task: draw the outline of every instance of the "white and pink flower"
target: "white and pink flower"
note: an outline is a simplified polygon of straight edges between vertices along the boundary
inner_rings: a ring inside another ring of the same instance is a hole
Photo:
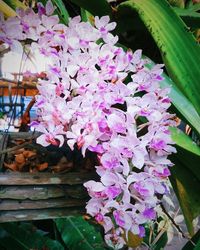
[[[70,19],[68,26],[60,24],[57,16],[53,16],[54,8],[49,0],[45,7],[39,2],[37,14],[32,10],[24,11],[20,10],[17,17],[6,19],[0,18],[1,30],[0,41],[5,43],[13,49],[20,45],[19,41],[33,39],[32,48],[38,48],[42,55],[51,59],[51,63],[46,73],[48,80],[41,81],[38,87],[40,93],[36,98],[36,105],[38,109],[38,122],[31,124],[43,134],[36,141],[44,146],[53,145],[62,146],[65,140],[72,150],[75,144],[82,150],[83,156],[87,150],[97,153],[100,165],[95,167],[100,178],[99,182],[89,181],[84,184],[91,198],[86,207],[88,213],[95,218],[97,222],[105,228],[105,238],[108,244],[116,249],[121,248],[125,243],[122,236],[130,231],[142,237],[144,236],[144,223],[156,218],[155,208],[160,202],[160,197],[168,192],[167,185],[167,178],[170,173],[169,168],[172,164],[167,157],[175,151],[169,132],[168,127],[174,124],[167,109],[170,105],[170,101],[167,95],[169,90],[160,89],[159,84],[162,79],[162,65],[157,65],[149,70],[145,65],[146,61],[142,59],[141,49],[133,53],[131,50],[125,51],[116,45],[118,38],[110,33],[115,27],[117,23],[110,23],[109,16],[95,17],[94,27],[88,22],[81,22],[80,16]]]

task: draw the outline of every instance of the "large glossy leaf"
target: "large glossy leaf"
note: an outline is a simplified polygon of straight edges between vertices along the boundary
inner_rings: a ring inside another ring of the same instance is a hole
[[[168,72],[170,76],[175,83],[185,96],[187,96],[199,114],[200,114],[200,100],[199,96],[200,84],[199,86],[200,72],[199,68],[200,62],[200,48],[191,32],[189,32],[187,27],[178,15],[174,12],[172,7],[168,4],[166,0],[159,1],[155,0],[132,0],[121,3],[118,8],[119,13],[124,8],[128,8],[138,12],[139,15],[154,39],[161,53]]]
[[[95,16],[111,15],[112,10],[110,6],[106,0],[72,0],[70,1],[76,4],[82,8],[89,11],[89,12]]]
[[[0,224],[0,246],[4,247],[7,250],[27,250],[34,249],[41,250],[45,249],[52,250],[64,250],[64,247],[57,241],[51,239],[44,235],[41,231],[37,230],[30,224],[26,223],[22,223],[19,225],[16,223],[3,223],[5,224]]]
[[[105,246],[103,241],[99,232],[95,231],[95,228],[83,219],[82,217],[69,216],[65,218],[60,218],[55,220],[58,230],[61,234],[61,236],[63,240],[67,247],[71,250],[78,250],[76,249],[83,250],[101,250],[105,249]]]
[[[191,138],[180,130],[176,128],[170,128],[173,141],[176,143],[177,154],[174,156],[182,163],[196,176],[200,184],[200,147],[194,142],[193,142]]]
[[[196,143],[192,141],[192,139],[180,130],[177,128],[174,127],[170,128],[170,129],[173,141],[181,148],[188,151],[189,152],[195,154],[200,157],[200,148]]]

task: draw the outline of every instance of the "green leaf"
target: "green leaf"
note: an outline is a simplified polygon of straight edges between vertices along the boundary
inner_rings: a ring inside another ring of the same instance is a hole
[[[185,165],[199,180],[200,183],[200,165],[199,167],[200,159],[200,147],[194,142],[193,142],[191,138],[180,130],[176,128],[170,128],[171,134],[173,140],[176,144],[177,154],[174,156],[179,159],[179,161]]]
[[[197,217],[200,213],[200,197],[196,190],[200,190],[200,169],[199,165],[200,159],[200,150],[199,146],[194,143],[191,138],[178,129],[176,128],[170,128],[171,133],[173,141],[176,143],[177,154],[172,155],[172,162],[176,164],[171,169],[172,176],[170,178],[174,190],[177,196],[185,218],[186,224],[189,232],[192,236],[194,233],[193,225],[192,223],[193,219]]]
[[[190,27],[195,28],[200,28],[200,13],[194,11],[189,9],[183,9],[175,7],[173,9],[176,13],[177,15],[181,17],[184,22]]]
[[[0,12],[2,13],[7,17],[11,17],[16,16],[16,12],[7,4],[3,1],[1,0],[0,1]]]
[[[82,8],[90,12],[92,15],[97,16],[111,15],[112,11],[111,7],[107,1],[105,0],[72,0],[70,1],[76,4]]]
[[[174,156],[173,155],[172,160],[175,164],[176,165],[171,168],[171,174],[170,179],[171,183],[179,201],[180,206],[183,212],[188,230],[191,236],[192,235],[194,234],[194,230],[192,222],[194,218],[196,218],[200,213],[200,198],[198,190],[200,190],[200,184],[199,179],[197,179],[196,175],[195,175],[182,163]]]
[[[103,250],[104,248],[104,243],[101,236],[99,232],[95,231],[95,228],[83,219],[82,217],[69,216],[65,218],[60,218],[55,220],[58,230],[61,234],[61,236],[63,240],[67,247],[71,250],[77,250],[75,249],[84,250]]]
[[[25,248],[22,248],[21,244],[16,241],[13,241],[10,237],[8,233],[1,227],[0,228],[0,249],[7,250],[15,249],[16,250],[22,250]]]
[[[155,0],[132,0],[121,3],[118,8],[118,11],[121,11],[124,7],[132,9],[133,11],[136,10],[157,44],[158,48],[159,48],[161,53],[168,72],[170,76],[174,82],[182,92],[190,101],[194,106],[199,115],[200,113],[199,82],[200,76],[200,72],[199,68],[200,62],[200,47],[196,42],[194,36],[189,32],[187,27],[177,14],[174,12],[172,7],[168,4],[166,0],[159,1]]]
[[[3,1],[11,7],[11,8],[15,10],[16,8],[20,8],[25,9],[29,6],[26,6],[25,4],[18,0],[5,0]]]
[[[22,223],[19,225],[16,223],[3,223],[5,224],[0,224],[0,245],[4,247],[5,247],[6,250],[26,250],[35,249],[40,250],[44,249],[53,250],[64,250],[63,246],[57,241],[51,239],[41,233],[41,231],[35,229],[32,225],[33,224],[26,223]]]
[[[173,141],[181,148],[186,150],[191,153],[195,154],[200,157],[200,148],[196,143],[192,141],[192,139],[180,130],[178,128],[172,127],[171,126],[170,130]]]
[[[68,24],[69,18],[69,14],[62,0],[52,0],[52,2],[57,8],[58,15],[60,19],[64,24]]]
[[[199,116],[191,102],[186,98],[176,86],[172,80],[164,73],[162,75],[164,79],[160,82],[160,86],[163,88],[167,87],[171,89],[170,90],[169,97],[170,97],[173,104],[177,110],[181,115],[187,123],[200,135],[200,125],[199,127],[200,121],[200,116]],[[149,67],[153,67],[155,64],[152,60],[146,57],[143,58],[147,58],[150,63],[148,65]]]

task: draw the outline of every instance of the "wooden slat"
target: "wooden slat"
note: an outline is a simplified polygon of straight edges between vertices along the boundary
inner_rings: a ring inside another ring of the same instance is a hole
[[[0,199],[4,199],[23,200],[27,199],[32,200],[39,200],[43,199],[43,200],[51,198],[58,198],[63,197],[67,198],[67,197],[80,199],[85,198],[88,196],[88,195],[85,188],[80,184],[81,185],[67,186],[56,186],[58,185],[50,186],[4,186],[0,188]]]
[[[76,208],[63,208],[51,209],[31,210],[10,211],[2,211],[0,214],[0,223],[6,222],[19,221],[39,220],[47,219],[51,219],[69,216],[70,215],[75,215],[83,213],[85,213],[85,209],[84,208],[80,208],[74,207]]]
[[[33,201],[27,200],[19,202],[20,201],[10,200],[3,200],[0,204],[0,211],[16,210],[33,209],[37,209],[35,210],[41,209],[54,208],[58,208],[79,207],[83,207],[86,203],[86,201],[85,200],[75,199],[49,199],[47,200],[41,200]]]
[[[78,172],[80,173],[74,172],[70,172],[72,173],[63,174],[43,173],[29,174],[31,173],[1,173],[0,176],[0,185],[8,185],[6,186],[13,185],[47,185],[64,184],[73,185],[77,184],[81,184],[87,181],[87,180],[94,179],[96,175],[94,173],[88,172]]]
[[[9,136],[11,140],[14,139],[26,139],[35,138],[39,136],[40,134],[41,136],[41,132],[33,131],[35,132],[16,132],[18,133],[14,132],[8,132]]]
[[[64,190],[64,189],[54,186],[55,187],[49,186],[51,187],[40,186],[36,187],[32,186],[22,186],[18,187],[12,186],[8,186],[10,187],[1,187],[0,192],[0,199],[6,199],[23,200],[27,199],[34,200],[45,199],[54,198],[58,198],[67,196],[67,194]],[[0,204],[0,210],[1,208],[1,202]]]

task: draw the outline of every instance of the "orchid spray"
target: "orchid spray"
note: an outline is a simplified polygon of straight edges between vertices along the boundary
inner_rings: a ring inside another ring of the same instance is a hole
[[[96,171],[99,176],[99,182],[92,180],[84,184],[91,198],[88,202],[86,208],[88,214],[94,217],[96,221],[104,227],[105,239],[108,245],[119,250],[124,244],[129,231],[136,235],[143,237],[145,233],[144,224],[156,218],[156,209],[163,195],[169,192],[168,182],[169,168],[172,164],[168,158],[171,153],[175,152],[168,127],[174,125],[173,116],[166,111],[170,105],[168,95],[169,89],[161,89],[160,84],[163,65],[157,65],[150,69],[146,66],[149,61],[142,58],[142,51],[137,49],[134,53],[130,50],[125,51],[117,45],[118,37],[111,34],[117,23],[109,21],[109,16],[95,17],[93,24],[86,22],[81,22],[80,16],[70,19],[68,25],[60,24],[57,16],[53,15],[54,7],[50,0],[45,7],[39,2],[37,14],[32,9],[18,10],[18,16],[6,20],[1,16],[1,29],[0,40],[14,50],[22,48],[21,42],[27,39],[31,40],[31,50],[38,49],[43,56],[52,59],[46,72],[48,78],[39,82],[38,87],[39,93],[36,97],[38,120],[32,123],[36,130],[43,133],[36,141],[44,146],[52,144],[61,147],[66,142],[72,150],[76,144],[83,154],[88,150],[96,153],[99,161]]]

